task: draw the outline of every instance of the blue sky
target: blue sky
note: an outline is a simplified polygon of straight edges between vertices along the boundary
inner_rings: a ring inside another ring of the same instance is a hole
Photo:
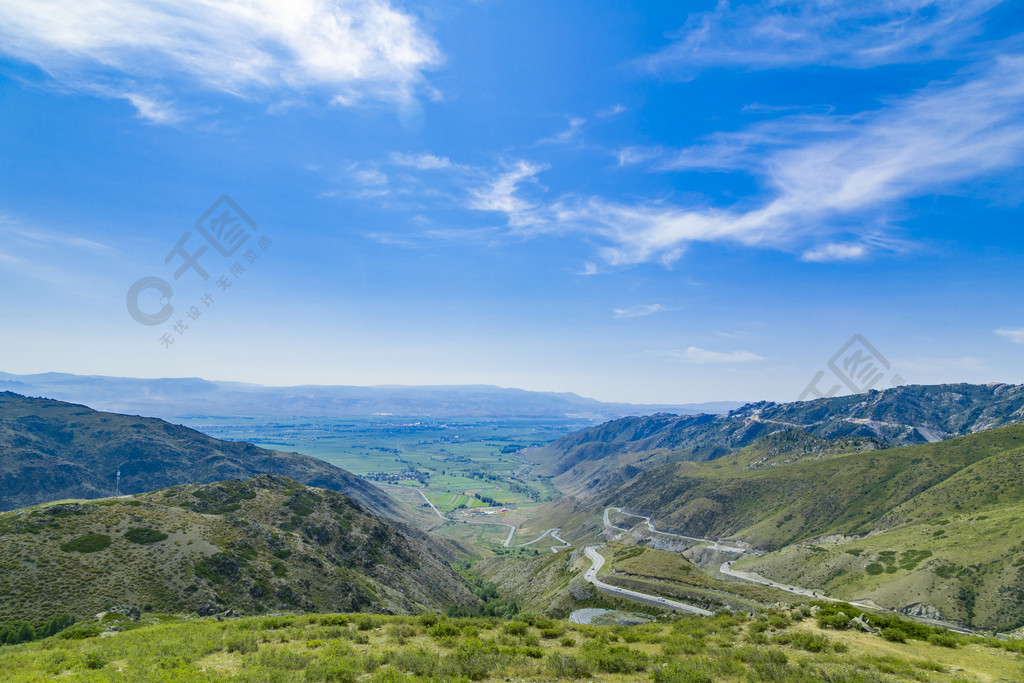
[[[821,391],[839,383],[827,362],[854,334],[861,334],[881,357],[879,383],[1024,382],[1024,281],[1021,206],[1024,195],[1024,15],[1019,4],[997,0],[725,3],[460,2],[390,3],[377,0],[253,2],[11,0],[0,6],[0,287],[4,293],[0,348],[3,371],[198,377],[276,384],[495,384],[636,402],[795,399],[821,370]],[[226,194],[256,223],[240,250],[224,256],[198,232],[195,221]],[[145,326],[129,315],[125,294],[141,277],[161,278],[174,292],[167,302],[153,289],[142,290],[139,309],[154,316],[170,304],[166,321]],[[210,277],[207,281],[171,251],[188,232],[184,245]]]

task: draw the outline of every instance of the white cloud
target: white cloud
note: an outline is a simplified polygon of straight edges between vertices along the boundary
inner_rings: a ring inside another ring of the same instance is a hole
[[[508,167],[489,182],[486,186],[470,190],[469,208],[477,210],[499,212],[507,215],[509,226],[515,228],[523,228],[540,225],[545,222],[544,218],[537,216],[534,211],[538,206],[516,195],[522,183],[534,180],[547,166],[520,160]]]
[[[663,149],[655,147],[632,146],[618,150],[615,154],[619,166],[627,166],[639,164],[659,157],[665,153]]]
[[[868,255],[868,249],[864,244],[850,243],[830,243],[804,251],[801,257],[802,260],[812,262],[825,262],[851,260],[856,260],[861,259]]]
[[[586,120],[579,117],[573,117],[569,119],[568,128],[550,137],[541,140],[536,144],[566,144],[574,141],[578,136]]]
[[[726,352],[712,351],[692,346],[682,351],[670,351],[665,355],[681,360],[698,364],[741,363],[754,362],[764,360],[760,355],[747,351],[738,351]]]
[[[1001,328],[993,331],[997,335],[1002,336],[1017,344],[1024,344],[1024,328],[1018,329],[1007,329]]]
[[[383,186],[388,184],[388,178],[386,174],[375,168],[364,168],[352,167],[350,172],[355,181],[362,186],[376,187]]]
[[[413,168],[419,170],[432,170],[448,168],[452,166],[451,160],[446,157],[440,157],[430,154],[415,154],[393,153],[391,156],[392,163],[398,166]]]
[[[626,318],[645,317],[653,314],[663,312],[669,310],[661,304],[644,304],[622,309],[613,309],[614,316],[619,319]]]
[[[180,122],[187,117],[171,103],[158,100],[148,96],[136,93],[127,92],[119,97],[129,101],[135,108],[139,116],[153,123],[162,124],[172,124]]]
[[[612,118],[628,110],[628,108],[618,102],[617,104],[604,108],[595,113],[600,118]]]
[[[365,97],[398,102],[408,102],[423,85],[423,71],[440,63],[443,58],[433,40],[418,27],[413,17],[382,0],[135,0],[10,0],[0,4],[0,51],[38,66],[60,82],[102,95],[124,97],[136,105],[141,115],[156,121],[169,120],[166,105],[158,106],[150,92],[173,81],[184,91],[194,87],[249,97],[259,95],[288,99],[287,94],[319,89],[341,103],[355,103]]]
[[[732,5],[721,1],[713,11],[692,14],[671,45],[642,62],[649,68],[658,70],[671,69],[691,78],[700,68],[734,66],[761,69],[797,67],[812,64],[861,68],[945,57],[960,53],[971,38],[980,32],[985,13],[1004,0],[859,0],[855,2],[836,2],[832,0],[767,0],[759,2]]]
[[[894,202],[927,194],[964,191],[968,181],[1021,163],[1024,147],[1024,57],[1007,55],[963,83],[934,85],[890,107],[853,116],[798,116],[714,138],[697,153],[685,153],[685,167],[744,168],[759,176],[766,196],[748,198],[730,208],[705,205],[675,205],[661,200],[626,204],[599,197],[563,197],[558,203],[532,211],[535,223],[544,218],[552,229],[579,231],[603,240],[602,256],[614,266],[660,260],[668,264],[679,258],[691,243],[725,241],[756,247],[791,249],[799,246],[808,260],[865,258],[878,251],[903,251],[908,245],[884,233],[885,216]],[[833,239],[844,232],[847,239]]]
[[[584,269],[576,274],[587,276],[597,275],[600,272],[596,264],[588,261],[584,263]]]

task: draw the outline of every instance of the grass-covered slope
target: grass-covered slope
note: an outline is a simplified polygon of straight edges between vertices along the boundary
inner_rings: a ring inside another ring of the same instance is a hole
[[[829,534],[858,535],[910,521],[937,518],[950,513],[977,511],[1024,499],[1024,477],[1020,474],[1024,452],[1024,426],[1014,426],[933,444],[866,452],[854,452],[821,459],[805,459],[773,467],[749,468],[747,459],[728,457],[705,463],[679,462],[638,474],[633,480],[605,496],[607,504],[620,505],[632,511],[653,514],[657,527],[710,537],[738,536],[764,549],[776,549],[802,539]]]
[[[1019,681],[1023,674],[1020,643],[946,636],[888,626],[882,635],[823,627],[807,607],[797,610],[685,619],[639,626],[598,627],[527,616],[512,622],[493,619],[331,614],[253,618],[224,621],[145,617],[142,624],[116,624],[128,630],[95,637],[110,624],[82,623],[50,640],[0,648],[0,667],[10,683],[45,680],[94,681],[321,681],[389,683],[489,681],[573,681],[683,683],[774,681],[782,683],[925,681]],[[817,615],[841,620],[823,610]]]
[[[58,499],[107,497],[115,494],[115,474],[120,470],[120,493],[138,493],[186,483],[205,483],[266,473],[284,475],[308,485],[337,490],[351,496],[375,512],[401,518],[401,508],[377,487],[342,469],[311,457],[262,449],[247,443],[225,442],[159,419],[94,411],[84,406],[0,391],[0,510],[8,510]]]
[[[707,537],[740,538],[762,549],[780,551],[754,562],[752,567],[777,580],[820,589],[848,599],[870,598],[884,606],[958,621],[978,627],[1007,630],[1024,624],[1024,548],[1018,531],[1024,527],[1024,426],[1013,426],[926,445],[833,455],[821,459],[805,458],[783,465],[750,467],[757,460],[742,453],[705,463],[674,463],[647,471],[608,495],[604,503],[651,515],[658,528]]]
[[[39,620],[66,613],[82,618],[120,604],[173,612],[232,609],[249,614],[280,610],[415,612],[422,609],[437,610],[452,605],[471,607],[477,603],[467,584],[448,564],[460,557],[455,545],[373,514],[352,499],[333,491],[311,488],[277,475],[203,485],[187,485],[125,498],[40,505],[25,511],[0,513],[0,622]]]

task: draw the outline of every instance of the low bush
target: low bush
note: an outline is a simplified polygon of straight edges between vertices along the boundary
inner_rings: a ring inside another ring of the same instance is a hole
[[[103,534],[87,534],[60,545],[60,549],[65,552],[70,552],[89,553],[101,551],[112,545],[110,536]]]

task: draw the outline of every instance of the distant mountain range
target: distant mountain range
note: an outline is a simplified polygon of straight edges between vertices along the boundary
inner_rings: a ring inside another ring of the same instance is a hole
[[[647,415],[662,412],[679,414],[722,413],[740,406],[741,402],[720,402],[674,405],[642,405],[623,403],[607,403],[569,393],[538,392],[484,385],[420,386],[337,386],[321,385],[274,387],[243,383],[210,381],[194,378],[145,379],[55,373],[17,375],[0,372],[0,390],[85,404],[98,409],[116,412],[149,415],[169,419],[200,416],[332,417],[337,418],[382,415],[431,417],[583,419],[601,421],[629,415]]]
[[[1024,421],[1024,385],[992,384],[985,385],[949,384],[927,386],[909,385],[878,392],[782,404],[767,402],[750,403],[723,415],[674,416],[658,415],[617,419],[566,436],[545,447],[528,451],[527,458],[540,464],[536,472],[558,477],[555,481],[564,492],[591,495],[620,484],[644,470],[672,461],[704,461],[723,457],[777,432],[792,430],[826,440],[829,448],[836,448],[835,439],[859,440],[859,445],[848,444],[842,448],[870,449],[933,442]],[[807,440],[803,439],[799,448],[807,448]]]
[[[221,441],[193,430],[158,419],[99,412],[85,406],[48,399],[30,398],[9,392],[0,393],[0,511],[65,498],[99,498],[113,495],[118,485],[116,475],[120,471],[120,494],[140,493],[179,484],[205,483],[269,472],[287,476],[306,484],[341,491],[373,511],[398,518],[404,515],[399,505],[374,485],[342,469],[310,456],[268,450],[245,443]]]

